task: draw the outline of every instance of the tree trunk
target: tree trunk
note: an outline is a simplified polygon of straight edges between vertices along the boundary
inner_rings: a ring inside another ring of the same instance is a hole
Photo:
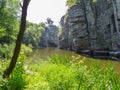
[[[12,72],[15,67],[18,57],[20,53],[22,39],[25,31],[26,22],[27,10],[30,0],[23,0],[22,12],[21,19],[20,28],[19,32],[17,36],[16,44],[12,58],[10,64],[8,68],[4,71],[3,78],[8,78],[9,76]]]

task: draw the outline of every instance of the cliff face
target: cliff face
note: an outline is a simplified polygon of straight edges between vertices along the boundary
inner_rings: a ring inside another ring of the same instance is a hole
[[[57,37],[58,33],[58,29],[57,26],[53,25],[48,25],[50,26],[46,27],[45,32],[44,31],[40,39],[40,46],[43,47],[57,47],[58,45],[58,35]]]
[[[81,0],[81,2],[80,3],[73,6],[68,10],[68,15],[67,17],[63,16],[61,20],[61,25],[63,30],[60,41],[60,48],[65,48],[74,50],[78,51],[83,50],[87,50],[110,51],[120,51],[120,0],[97,0],[96,4],[91,1],[93,0]]]
[[[91,1],[93,0],[82,0],[81,3],[75,5],[71,7],[68,11],[68,17],[65,18],[64,15],[61,20],[61,25],[63,28],[61,43],[66,45],[68,46],[61,45],[61,49],[63,47],[71,48],[72,45],[72,49],[77,49],[84,50],[82,49],[99,50],[120,50],[120,0],[97,0],[96,4]],[[73,39],[72,40],[72,41],[69,40]]]

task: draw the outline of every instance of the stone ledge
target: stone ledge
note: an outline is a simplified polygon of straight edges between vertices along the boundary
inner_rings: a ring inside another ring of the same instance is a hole
[[[101,51],[93,50],[95,51],[89,50],[80,50],[75,52],[77,52],[77,53],[87,56],[94,58],[105,59],[118,60],[120,60],[120,51]]]

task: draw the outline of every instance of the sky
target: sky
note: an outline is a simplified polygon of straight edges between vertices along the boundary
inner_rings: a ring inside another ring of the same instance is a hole
[[[55,25],[59,25],[60,19],[66,12],[67,10],[66,4],[66,0],[31,0],[30,5],[29,3],[28,11],[27,20],[31,22],[38,23],[42,22],[46,22],[46,20],[48,17],[52,19],[53,20]]]

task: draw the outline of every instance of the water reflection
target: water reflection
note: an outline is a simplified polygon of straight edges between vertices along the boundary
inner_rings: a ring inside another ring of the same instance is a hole
[[[71,56],[69,57],[74,56],[78,56],[78,54],[75,54],[77,53],[71,51],[63,50],[56,48],[46,48],[44,49],[40,49],[34,50],[33,54],[32,55],[32,60],[33,60],[37,62],[39,60],[45,60],[49,57],[55,54],[62,55]],[[114,67],[116,72],[120,74],[120,62],[115,61],[103,60],[99,60],[100,64],[101,64],[101,66],[105,65],[110,62],[113,66]],[[88,66],[89,65],[91,61],[91,60],[96,62],[96,60],[99,61],[97,59],[91,59],[86,57],[85,62]],[[83,56],[80,57],[83,58]]]

